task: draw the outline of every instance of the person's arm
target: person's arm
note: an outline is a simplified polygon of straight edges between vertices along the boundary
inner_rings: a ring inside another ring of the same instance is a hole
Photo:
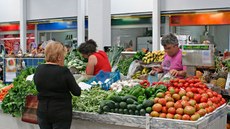
[[[94,68],[97,62],[97,60],[96,56],[92,55],[90,57],[89,55],[88,62],[86,68],[86,74],[89,75],[93,75],[94,73]]]
[[[185,77],[186,75],[186,66],[183,66],[183,70],[179,71],[174,69],[170,70],[170,74],[174,76],[181,76]]]
[[[65,77],[67,78],[67,82],[69,90],[72,94],[76,96],[80,96],[81,94],[81,89],[77,83],[76,83],[75,79],[69,70],[67,70],[67,73]]]

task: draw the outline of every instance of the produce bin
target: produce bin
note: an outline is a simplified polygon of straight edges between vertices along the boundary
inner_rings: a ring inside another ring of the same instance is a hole
[[[222,106],[218,108],[213,112],[204,116],[197,121],[188,121],[169,119],[159,118],[155,118],[149,117],[149,123],[146,129],[226,129],[227,119],[227,105],[222,105]]]
[[[101,70],[96,76],[90,79],[87,83],[88,84],[90,84],[95,81],[97,84],[99,81],[103,83],[101,85],[102,89],[107,90],[109,90],[111,85],[113,85],[111,84],[119,80],[120,80],[120,73],[119,71],[111,72],[105,72]],[[110,79],[107,81],[106,83],[106,79]]]
[[[214,112],[207,115],[197,121],[186,121],[169,119],[157,118],[148,117],[144,116],[128,115],[112,113],[105,114],[101,114],[85,112],[73,112],[73,119],[71,127],[71,129],[77,129],[75,128],[84,129],[138,129],[225,129],[227,121],[227,110],[226,105],[223,105],[223,106],[214,111]],[[8,114],[3,114],[2,110],[0,110],[0,129],[39,129],[38,125],[22,122],[20,118],[15,118]],[[10,122],[13,124],[8,124]]]

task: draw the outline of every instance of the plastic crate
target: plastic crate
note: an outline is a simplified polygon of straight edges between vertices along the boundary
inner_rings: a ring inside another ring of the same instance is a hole
[[[120,80],[120,73],[119,71],[111,72],[105,72],[101,70],[96,76],[90,79],[87,83],[90,84],[94,81],[98,83],[99,81],[103,83],[101,85],[102,89],[107,90],[109,90],[112,83],[116,82],[116,81]],[[110,80],[107,82],[105,82],[107,78],[108,79]]]

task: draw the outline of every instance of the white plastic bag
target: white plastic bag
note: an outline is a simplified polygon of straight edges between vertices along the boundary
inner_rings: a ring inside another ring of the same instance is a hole
[[[138,60],[135,60],[130,64],[127,75],[127,79],[131,79],[132,75],[137,71],[140,66],[141,68],[141,66]]]
[[[169,72],[165,74],[159,81],[159,82],[163,82],[167,83],[171,82],[169,81],[175,77],[173,76],[172,76]]]

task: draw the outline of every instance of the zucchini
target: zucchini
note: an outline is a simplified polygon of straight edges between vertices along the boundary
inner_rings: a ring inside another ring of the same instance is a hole
[[[144,100],[143,103],[143,107],[145,108],[153,106],[154,103],[153,100]]]

